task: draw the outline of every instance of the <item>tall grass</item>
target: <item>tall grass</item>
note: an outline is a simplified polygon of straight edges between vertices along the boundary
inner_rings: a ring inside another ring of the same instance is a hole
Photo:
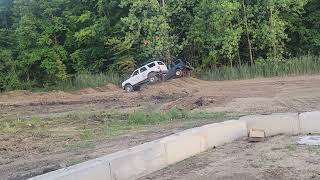
[[[260,60],[256,61],[255,66],[244,65],[237,67],[228,67],[228,66],[212,69],[205,70],[201,70],[195,73],[197,78],[205,80],[229,80],[250,79],[258,77],[272,77],[279,76],[298,75],[313,74],[320,73],[320,57],[318,57],[307,55],[309,56],[303,56],[299,58],[294,58],[286,60],[284,59],[274,59]],[[81,74],[75,75],[66,81],[57,83],[56,85],[47,87],[39,90],[58,90],[69,91],[78,90],[83,88],[96,87],[103,86],[110,83],[118,85],[125,79],[119,73],[111,72],[106,73],[94,74]]]
[[[225,113],[207,112],[190,112],[177,110],[176,108],[172,108],[170,111],[166,112],[135,112],[128,115],[127,122],[130,125],[141,125],[154,124],[179,120],[198,119],[215,119],[224,117]]]
[[[91,88],[96,87],[103,86],[109,83],[111,83],[119,86],[123,78],[117,73],[111,72],[107,72],[109,73],[91,74],[81,74],[75,75],[69,79],[65,81],[61,82],[58,82],[55,86],[51,86],[44,89],[49,90],[59,90],[68,91],[77,90],[85,88]]]
[[[278,76],[299,75],[307,75],[320,73],[320,57],[310,56],[303,56],[303,57],[286,60],[281,60],[273,59],[257,61],[254,66],[243,65],[238,67],[223,67],[204,71],[200,71],[196,76],[201,79],[206,80],[230,80],[249,79],[259,77],[274,77]]]

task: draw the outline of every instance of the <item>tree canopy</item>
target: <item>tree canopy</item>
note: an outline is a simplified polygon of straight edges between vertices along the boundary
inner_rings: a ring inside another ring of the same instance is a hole
[[[297,57],[307,54],[320,55],[320,0],[178,0],[32,0],[0,0],[0,90],[48,86],[71,78],[73,74],[90,73],[97,73],[110,71],[125,73],[132,71],[135,67],[151,58],[163,58],[167,63],[178,57],[191,62],[196,68],[217,68],[223,66],[238,66],[244,64],[253,65],[256,61],[271,58],[284,58]]]

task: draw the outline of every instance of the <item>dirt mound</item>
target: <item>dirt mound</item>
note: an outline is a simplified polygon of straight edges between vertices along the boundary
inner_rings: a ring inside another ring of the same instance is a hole
[[[132,93],[125,93],[122,89],[117,86],[113,84],[108,84],[104,86],[100,87],[92,88],[88,88],[82,89],[78,91],[68,93],[68,92],[57,91],[45,92],[35,92],[35,93],[27,91],[16,91],[8,92],[0,94],[0,104],[15,105],[22,105],[35,104],[39,103],[43,101],[50,104],[50,102],[71,101],[91,101],[100,97],[114,97],[135,99],[139,98],[146,99],[161,99],[161,97],[173,96],[178,97],[182,96],[186,96],[197,92],[201,84],[205,84],[205,81],[198,80],[193,78],[182,78],[180,79],[175,79],[157,84],[153,85],[145,85],[141,91]]]
[[[74,94],[84,95],[85,94],[93,94],[97,92],[97,90],[93,88],[84,88],[86,89],[82,89],[80,90],[75,92]]]
[[[203,107],[222,104],[226,102],[228,99],[228,98],[221,96],[200,96],[202,97],[197,96],[193,97],[192,96],[190,97],[183,97],[176,100],[172,102],[166,103],[168,104],[163,105],[162,109],[163,111],[167,111],[173,108],[176,108],[180,110],[192,110]]]
[[[318,99],[320,99],[320,76],[300,76],[296,77],[284,77],[235,81],[205,81],[192,78],[186,78],[174,79],[153,85],[144,85],[140,91],[127,93],[117,86],[112,84],[108,84],[104,86],[95,88],[88,88],[73,92],[67,92],[55,91],[44,93],[33,93],[26,91],[15,91],[0,94],[0,114],[7,114],[25,112],[37,112],[46,110],[45,113],[54,112],[67,112],[77,110],[82,110],[101,108],[105,109],[112,108],[143,108],[145,109],[168,110],[174,107],[185,110],[192,110],[196,109],[209,111],[238,112],[256,112],[260,113],[271,112],[281,112],[306,110],[316,110],[320,105]]]
[[[111,83],[110,83],[105,86],[101,88],[106,89],[113,91],[118,91],[119,90],[119,86],[117,86]]]
[[[92,94],[104,92],[107,93],[105,92],[110,92],[112,93],[114,91],[119,91],[119,87],[113,84],[110,83],[104,86],[93,88],[88,88],[82,89],[78,91],[74,92],[74,94],[86,95],[87,94]]]
[[[16,97],[23,96],[31,95],[32,93],[30,91],[20,90],[15,90],[17,91],[12,91],[8,92],[0,93],[0,99],[8,99]]]

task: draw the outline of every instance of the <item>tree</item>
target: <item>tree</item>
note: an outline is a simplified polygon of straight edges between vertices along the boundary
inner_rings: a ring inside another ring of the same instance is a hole
[[[191,29],[189,33],[189,41],[196,44],[201,51],[202,60],[205,65],[216,66],[220,64],[226,64],[223,60],[228,60],[230,66],[233,66],[233,62],[238,53],[238,48],[241,35],[243,30],[240,23],[239,15],[240,3],[236,1],[226,1],[222,0],[214,1],[202,0],[197,8],[196,13]],[[218,62],[219,58],[223,61]]]
[[[167,13],[166,9],[161,6],[157,0],[152,0],[148,1],[144,0],[128,0],[126,1],[122,1],[121,7],[128,7],[129,11],[128,16],[121,19],[123,26],[122,30],[125,35],[120,41],[122,47],[126,47],[127,51],[131,50],[133,58],[139,61],[143,61],[149,58],[156,57],[160,57],[170,59],[172,54],[171,49],[174,45],[174,36],[170,35],[170,27],[168,23]]]
[[[292,8],[287,8],[285,12],[281,15],[288,23],[288,27],[287,31],[288,35],[288,43],[286,44],[287,52],[287,57],[293,57],[303,55],[307,53],[311,53],[314,54],[319,55],[320,43],[320,30],[319,32],[320,26],[320,3],[316,0],[306,0],[302,1],[294,1],[295,6],[289,6]]]
[[[216,68],[220,66],[232,66],[246,64],[254,64],[258,59],[263,61],[267,59],[276,60],[308,54],[319,55],[320,43],[320,5],[317,0],[217,0],[213,1],[205,0],[73,0],[39,0],[35,1],[25,0],[0,0],[0,90],[11,89],[49,86],[72,78],[75,74],[113,71],[125,74],[130,72],[138,65],[152,58],[162,58],[168,62],[177,57],[183,58],[199,68]]]
[[[63,1],[34,1],[22,0],[15,4],[15,10],[19,19],[17,21],[17,28],[14,30],[17,38],[17,50],[19,51],[19,55],[17,58],[20,64],[24,67],[22,78],[27,81],[33,81],[41,84],[52,84],[58,81],[65,80],[67,77],[65,62],[67,59],[67,53],[62,45],[63,38],[63,34],[66,30],[63,20],[60,16],[62,12],[61,9],[63,5]]]

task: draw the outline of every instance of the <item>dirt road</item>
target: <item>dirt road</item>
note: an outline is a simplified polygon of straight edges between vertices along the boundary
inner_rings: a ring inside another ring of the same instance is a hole
[[[254,143],[249,143],[245,140],[242,140],[227,144],[208,151],[201,154],[149,175],[139,180],[143,180],[213,180],[257,180],[261,179],[268,180],[283,180],[294,179],[298,180],[303,179],[320,179],[320,160],[319,156],[320,150],[319,146],[314,146],[296,145],[299,137],[295,136],[276,136],[264,142]]]
[[[22,179],[103,155],[166,136],[184,129],[206,124],[213,121],[196,121],[189,123],[176,123],[139,129],[131,129],[130,132],[116,137],[110,137],[95,141],[91,144],[86,143],[86,138],[92,136],[82,129],[93,124],[99,128],[104,121],[100,115],[78,121],[81,117],[83,112],[89,113],[94,112],[114,110],[122,112],[127,112],[139,110],[148,112],[153,111],[166,111],[174,107],[187,111],[199,111],[222,112],[238,115],[279,112],[296,112],[320,110],[320,75],[315,76],[303,76],[279,78],[255,79],[249,80],[212,82],[189,78],[175,79],[155,85],[143,87],[141,91],[130,93],[126,93],[118,87],[110,84],[104,87],[84,89],[76,92],[62,92],[58,91],[45,93],[33,93],[26,91],[15,91],[0,94],[0,124],[5,131],[0,132],[0,179]],[[77,146],[75,150],[66,148],[71,143],[81,140],[85,140],[81,145],[84,149]],[[41,123],[28,124],[19,120],[27,118],[31,119],[37,117]],[[70,123],[70,114],[80,114]],[[10,119],[16,120],[13,125],[9,123]],[[15,129],[15,125],[19,125],[20,129]]]
[[[56,114],[75,111],[93,111],[106,108],[134,110],[138,109],[145,110],[167,110],[174,106],[184,110],[192,110],[222,112],[228,112],[246,114],[281,112],[296,112],[316,110],[320,109],[320,75],[315,76],[304,76],[277,78],[258,79],[234,81],[209,82],[191,78],[187,78],[177,79],[151,86],[144,87],[141,91],[132,93],[125,93],[119,88],[113,85],[108,85],[104,87],[84,89],[76,92],[64,92],[34,93],[26,91],[17,91],[0,94],[0,116],[6,116],[41,115]]]

